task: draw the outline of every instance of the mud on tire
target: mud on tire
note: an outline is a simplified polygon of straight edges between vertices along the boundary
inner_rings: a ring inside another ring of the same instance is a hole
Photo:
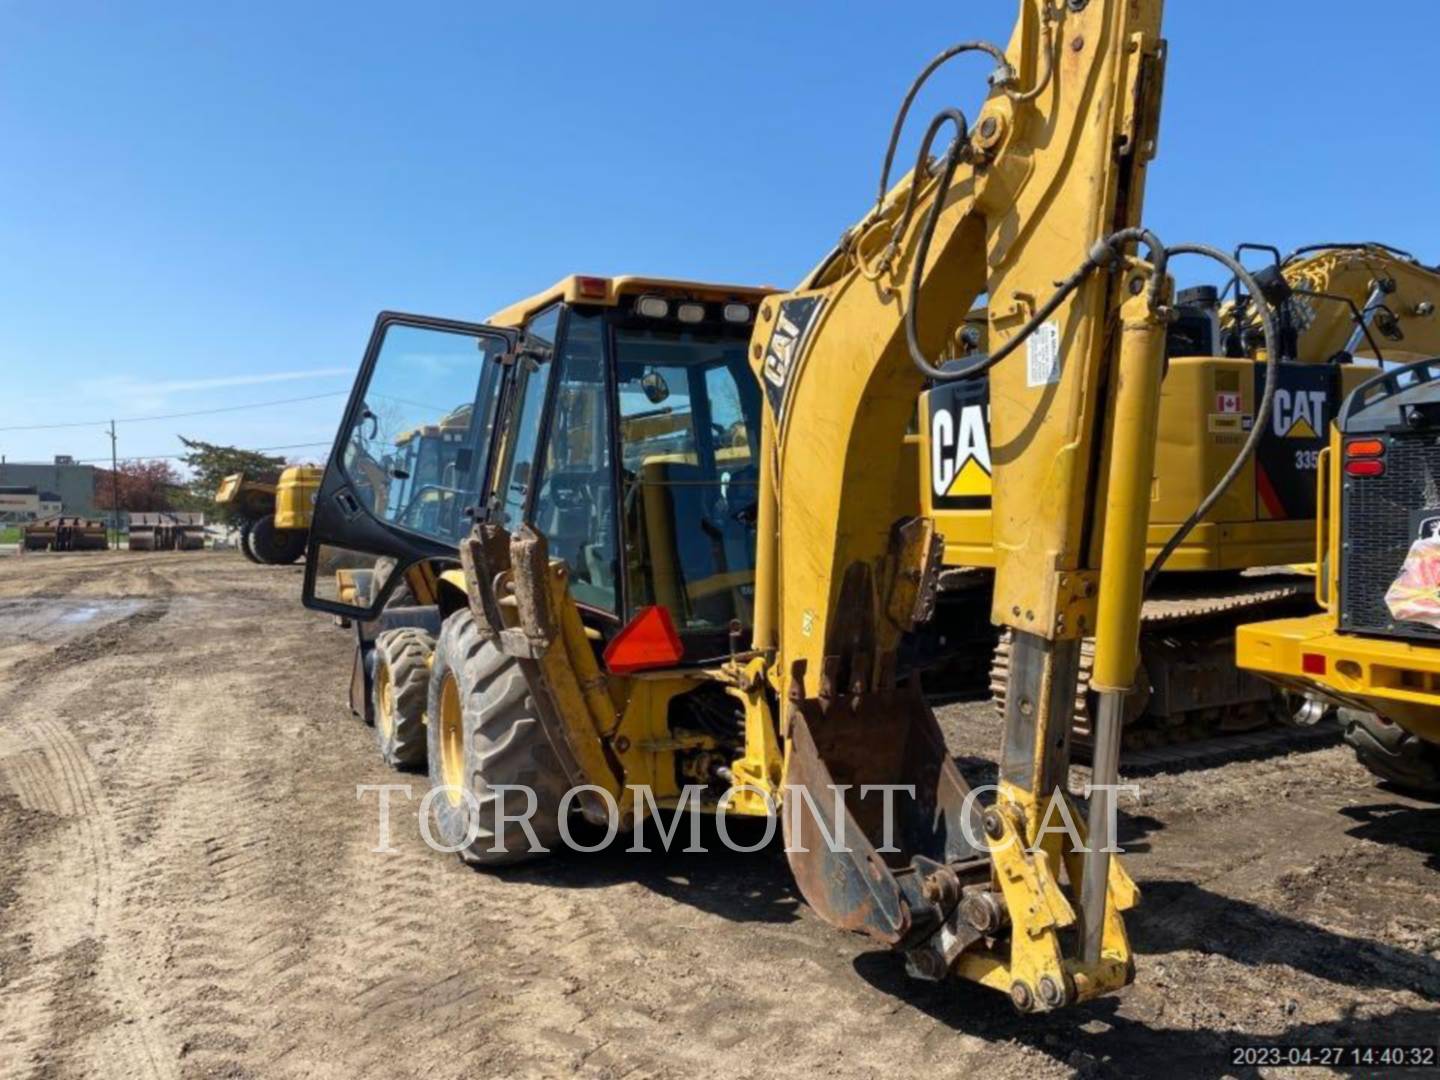
[[[1409,794],[1432,800],[1440,800],[1440,747],[1417,737],[1398,725],[1371,713],[1341,708],[1339,717],[1344,727],[1344,740],[1353,748],[1360,763],[1378,778]]]
[[[403,627],[382,632],[375,641],[372,686],[372,705],[376,742],[383,761],[395,768],[421,767],[427,760],[425,720],[430,672],[428,661],[435,649],[435,639],[427,630],[417,627]]]
[[[561,840],[559,810],[568,782],[538,716],[519,662],[481,639],[470,610],[460,610],[446,620],[438,642],[429,686],[427,738],[431,788],[445,788],[431,798],[432,835],[437,842],[455,849],[466,863],[485,866],[511,864],[538,857],[545,852],[531,850],[529,838],[514,818],[526,812],[527,796],[524,791],[495,792],[499,785],[525,786],[534,791],[535,809],[528,821],[540,846],[553,850]],[[511,821],[506,824],[501,847],[497,847],[496,834],[502,799]]]

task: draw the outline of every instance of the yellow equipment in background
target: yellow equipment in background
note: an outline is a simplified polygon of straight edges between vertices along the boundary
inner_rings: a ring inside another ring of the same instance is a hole
[[[309,532],[314,502],[323,472],[319,466],[295,465],[282,470],[276,488],[274,518],[275,530],[282,532]]]
[[[230,511],[238,520],[241,552],[252,562],[279,565],[294,563],[304,552],[314,500],[323,471],[319,466],[289,466],[280,473],[278,479],[255,478],[239,473],[225,477],[215,495],[216,504]]]
[[[107,524],[101,521],[72,516],[58,515],[23,524],[21,528],[21,547],[23,551],[50,551],[54,552],[108,550]]]
[[[1136,690],[1127,703],[1126,746],[1149,746],[1290,717],[1292,706],[1274,686],[1235,667],[1233,629],[1244,620],[1312,612],[1312,581],[1286,567],[1310,561],[1315,524],[1314,471],[1328,422],[1347,393],[1374,374],[1380,361],[1440,352],[1440,275],[1404,253],[1377,243],[1307,247],[1255,273],[1255,282],[1276,312],[1280,361],[1274,411],[1255,454],[1209,513],[1169,555],[1146,604]],[[1267,356],[1254,301],[1248,295],[1222,304],[1217,289],[1200,286],[1180,293],[1169,330],[1146,558],[1152,564],[1197,503],[1231,464],[1246,440],[1266,384]],[[922,507],[945,540],[940,611],[931,629],[952,641],[987,641],[989,627],[975,616],[988,597],[993,565],[988,385],[981,381],[941,384],[922,395],[920,413]],[[1009,639],[1001,641],[990,677],[998,701],[1010,671]],[[1077,733],[1089,737],[1094,694],[1077,703]],[[973,321],[956,367],[985,340]],[[1088,681],[1092,650],[1088,643],[1081,656],[1082,681]]]
[[[1339,705],[1346,736],[1361,762],[1377,776],[1409,791],[1440,798],[1440,486],[1440,361],[1431,358],[1380,374],[1351,393],[1330,431],[1329,445],[1321,457],[1318,496],[1322,509],[1315,550],[1320,614],[1239,627],[1236,656],[1240,665],[1306,697],[1314,713]]]

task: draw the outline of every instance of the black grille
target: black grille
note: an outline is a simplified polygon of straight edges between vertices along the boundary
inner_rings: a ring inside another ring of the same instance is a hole
[[[1375,477],[1343,476],[1340,589],[1341,629],[1354,632],[1415,639],[1440,639],[1440,630],[1424,624],[1393,621],[1384,599],[1418,533],[1418,524],[1425,510],[1440,507],[1440,448],[1433,433],[1427,436],[1379,435],[1386,446],[1384,475]]]

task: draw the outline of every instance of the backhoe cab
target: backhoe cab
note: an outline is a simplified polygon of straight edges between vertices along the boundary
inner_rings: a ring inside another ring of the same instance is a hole
[[[442,619],[464,610],[467,630],[490,643],[495,663],[524,672],[570,786],[594,783],[597,768],[607,790],[622,793],[621,779],[650,785],[660,805],[674,805],[687,783],[710,784],[712,772],[744,752],[737,706],[699,674],[748,637],[753,605],[760,393],[745,358],[757,305],[769,290],[638,278],[572,277],[478,325],[392,314],[380,315],[317,505],[306,582],[307,604],[357,621],[362,633],[351,703],[385,727],[420,725],[420,716],[391,716],[385,635],[439,639]],[[476,740],[462,739],[463,709],[457,696],[444,774],[459,776]],[[525,545],[524,567],[511,568],[510,538]],[[600,661],[615,684],[601,694]],[[420,764],[424,756],[415,748],[401,764]]]

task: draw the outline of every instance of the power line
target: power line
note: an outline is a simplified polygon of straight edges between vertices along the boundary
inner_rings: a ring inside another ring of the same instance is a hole
[[[333,442],[329,440],[322,442],[315,442],[252,448],[248,452],[260,453],[272,451],[332,446]],[[161,454],[159,455],[128,455],[122,460],[131,461],[181,460],[191,455],[187,454]],[[94,459],[76,459],[75,464],[92,464],[104,462],[110,458],[96,458]]]
[[[339,396],[347,395],[350,391],[336,391],[321,394],[251,403],[217,408],[151,416],[123,418],[112,421],[116,424],[145,422],[202,416],[236,411],[318,400]],[[112,422],[108,420],[32,425],[25,425],[0,427],[0,432],[50,430],[104,425]]]

